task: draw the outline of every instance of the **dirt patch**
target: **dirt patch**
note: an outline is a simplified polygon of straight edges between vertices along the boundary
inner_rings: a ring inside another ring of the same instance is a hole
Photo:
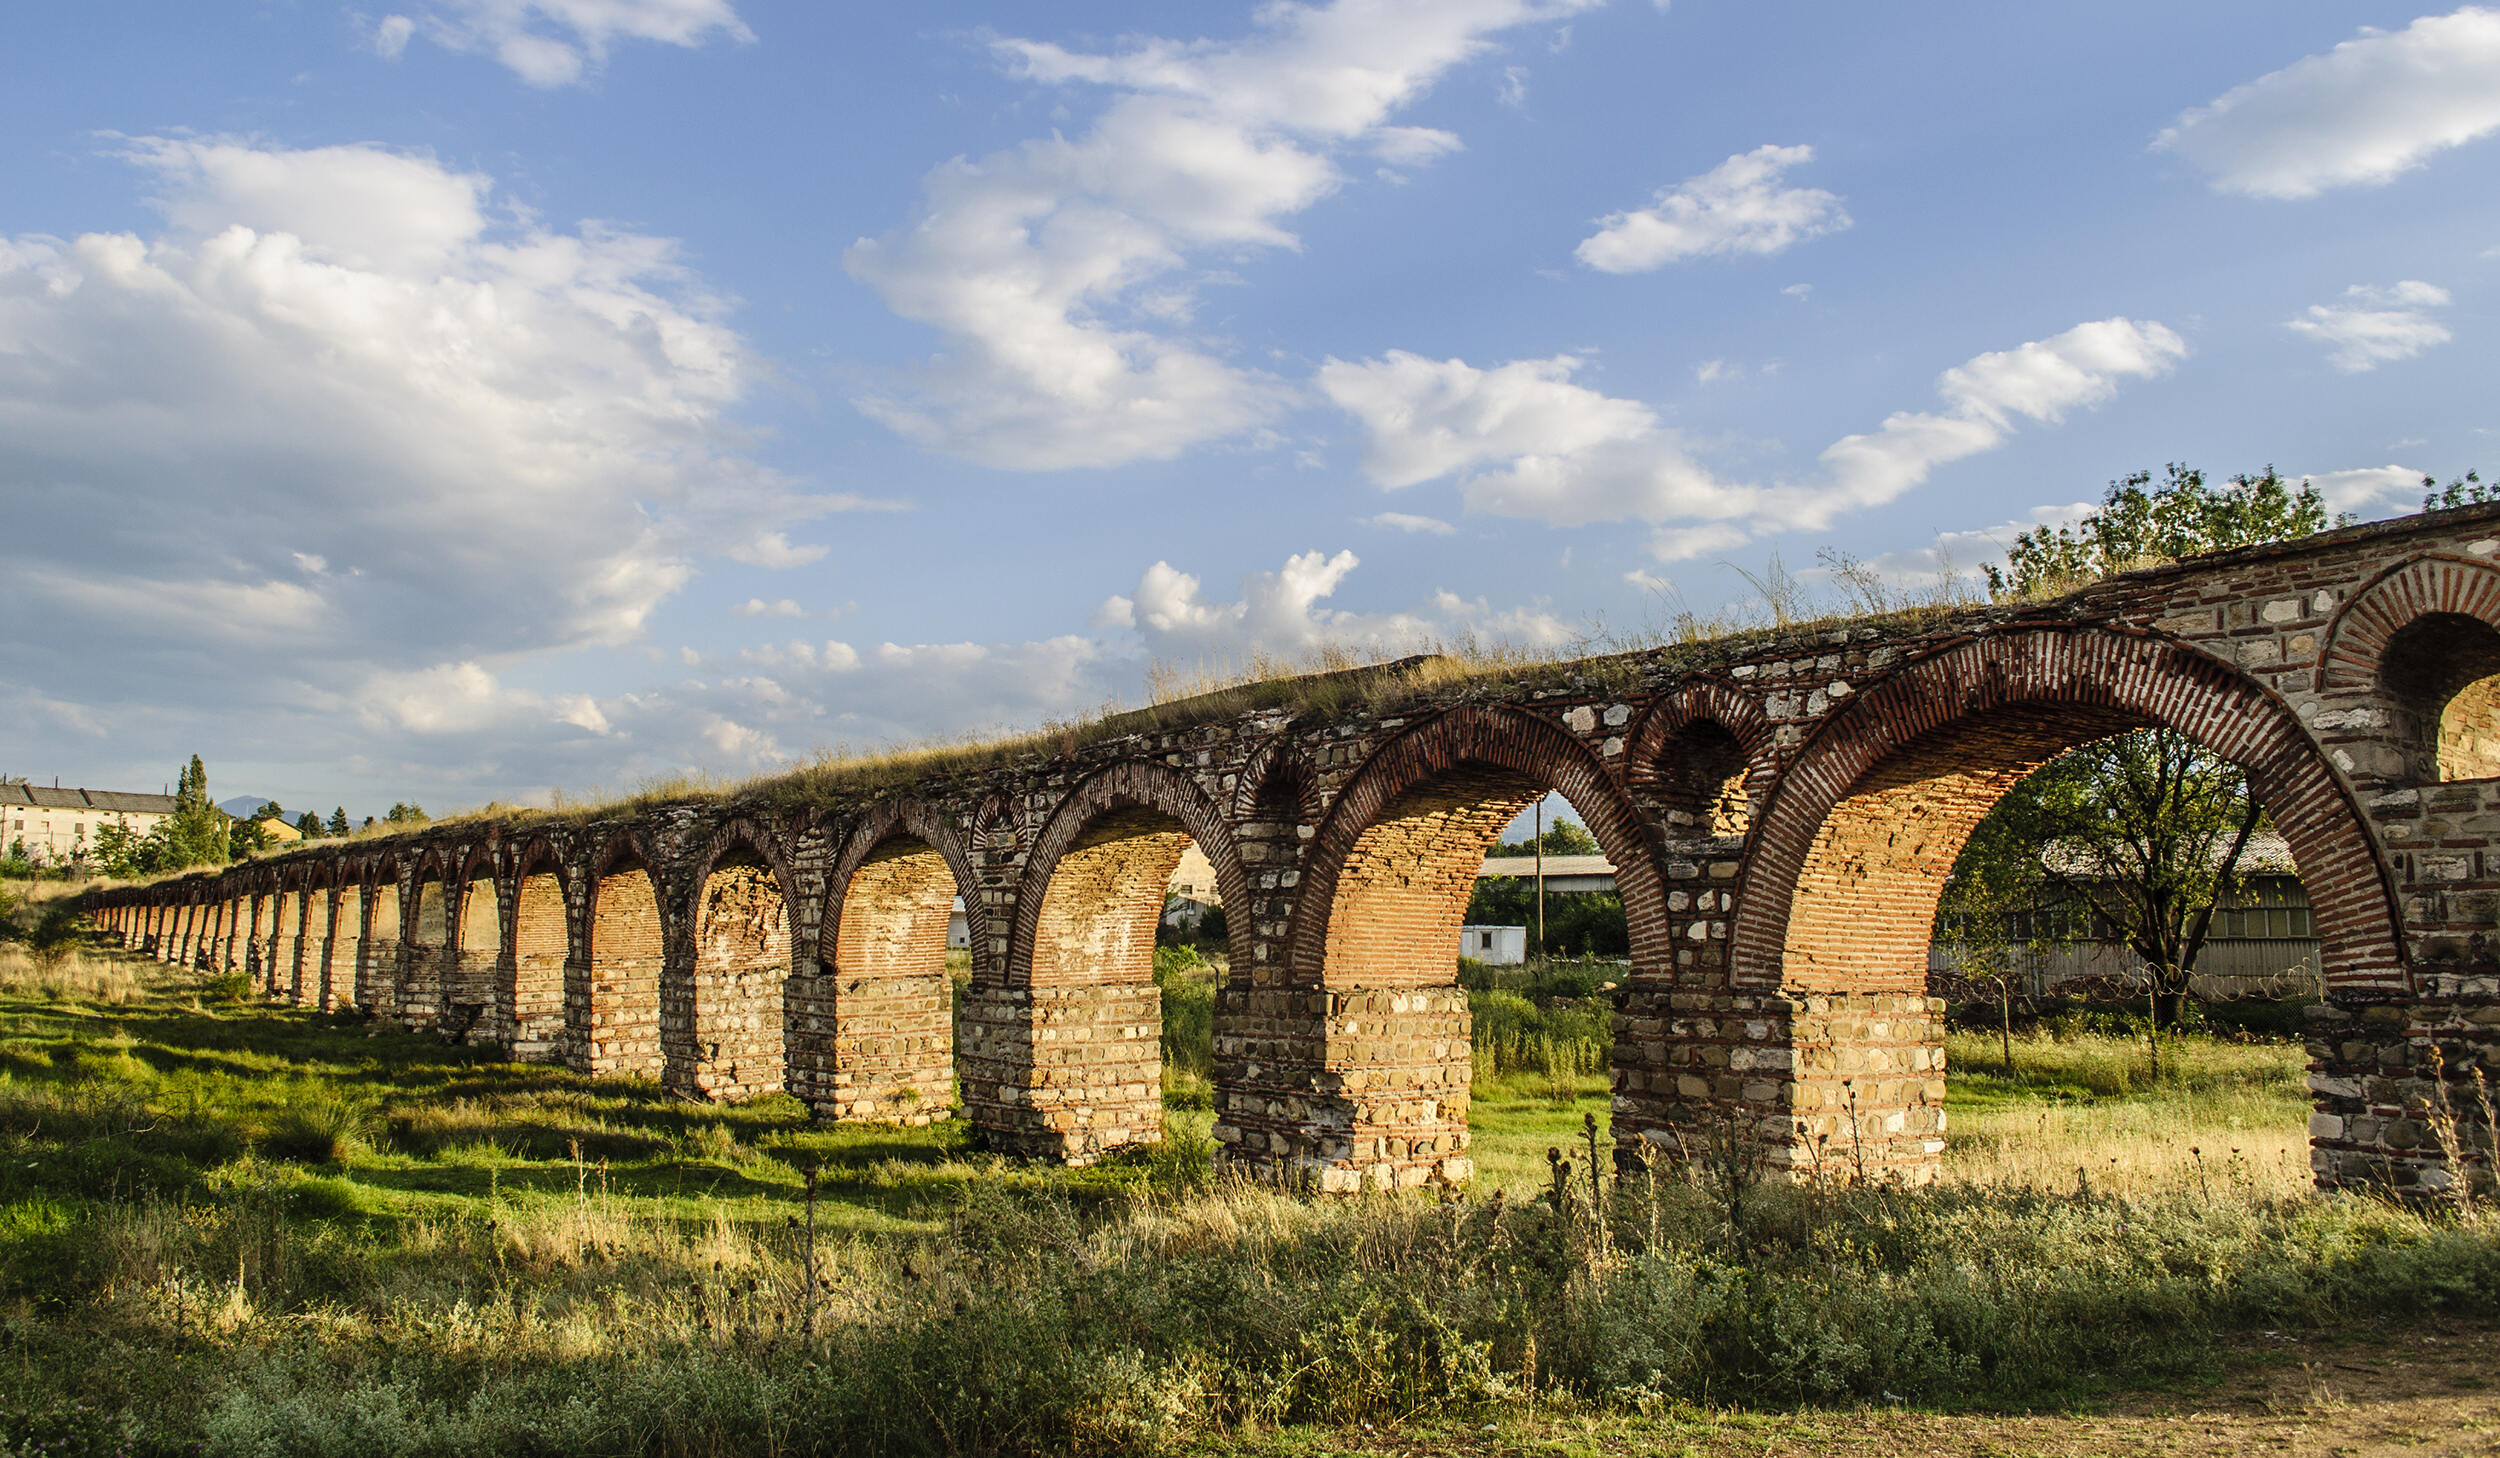
[[[2226,1345],[2203,1378],[2164,1390],[2133,1390],[2080,1401],[2070,1411],[1942,1413],[1891,1408],[1786,1412],[1692,1412],[1657,1418],[1573,1417],[1418,1431],[1283,1435],[1236,1451],[1270,1453],[1551,1455],[1555,1458],[1662,1453],[1700,1458],[1807,1458],[1811,1455],[1880,1455],[1884,1458],[2084,1458],[2088,1455],[2211,1455],[2251,1453],[2327,1458],[2500,1453],[2500,1325],[2427,1319],[2403,1325],[2336,1333],[2256,1333]]]

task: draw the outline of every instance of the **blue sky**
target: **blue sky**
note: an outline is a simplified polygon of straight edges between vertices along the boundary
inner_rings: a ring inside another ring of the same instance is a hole
[[[2163,461],[2307,474],[2363,516],[2405,510],[2418,475],[2492,466],[2493,282],[2500,260],[2500,12],[2348,3],[1872,7],[1503,0],[1243,6],[771,6],[747,0],[462,0],[356,7],[300,3],[41,7],[13,17],[0,109],[0,772],[145,788],[196,749],[217,788],[356,812],[592,793],[687,769],[738,777],[825,749],[1026,725],[1142,697],[1148,669],[1493,637],[1548,647],[1744,602],[1744,571],[1845,549],[1915,586]]]

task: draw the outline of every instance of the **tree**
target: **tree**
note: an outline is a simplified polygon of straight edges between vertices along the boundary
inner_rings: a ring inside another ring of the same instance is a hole
[[[2315,534],[2330,527],[2330,518],[2316,488],[2305,479],[2295,488],[2269,466],[2259,475],[2239,474],[2219,488],[2209,486],[2202,471],[2172,462],[2158,487],[2149,471],[2138,471],[2109,484],[2101,507],[2072,527],[2042,527],[2017,535],[2004,568],[1984,567],[1992,596],[2000,600],[2052,595],[2122,571],[2209,552]]]
[[[324,825],[319,813],[307,810],[295,822],[295,828],[306,841],[322,838],[324,832]]]
[[[2100,918],[2149,968],[2154,1021],[2159,1027],[2174,1027],[2218,903],[2241,887],[2240,859],[2265,817],[2239,768],[2173,730],[2129,732],[2067,753],[2024,783],[2017,813],[2043,842],[2048,881],[2069,900]]]
[[[2052,900],[2087,909],[2148,965],[2154,1029],[2174,1026],[2218,902],[2238,888],[2240,855],[2265,818],[2240,769],[2174,729],[2129,731],[2067,752],[2018,784],[1973,831],[1942,904],[1981,913],[2035,881]],[[2274,471],[2233,477],[2223,488],[2208,487],[2202,472],[2173,463],[2157,487],[2147,471],[2111,483],[2102,506],[2072,528],[2044,528],[2018,536],[2004,572],[1990,571],[1991,588],[2001,599],[2052,591],[2134,565],[2313,533],[2329,525],[2322,499],[2306,481],[2295,490]]]
[[[413,826],[427,823],[430,817],[417,805],[403,802],[395,802],[386,813],[384,819],[388,824]]]
[[[121,879],[130,879],[154,869],[152,865],[143,864],[142,857],[145,842],[122,822],[109,820],[98,827],[93,844],[94,855],[98,865],[107,875]]]
[[[194,865],[223,863],[233,858],[227,819],[210,801],[204,764],[196,753],[178,776],[174,810],[158,828],[164,832],[165,860],[155,869],[179,869]]]
[[[349,834],[352,829],[344,807],[335,807],[327,824],[327,833],[332,836],[344,836]]]
[[[2425,490],[2422,510],[2429,511],[2484,504],[2500,499],[2500,483],[2482,483],[2477,471],[2469,470],[2461,477],[2452,479],[2443,489],[2432,476],[2425,476],[2422,483]]]
[[[1498,844],[1490,854],[1497,857],[1522,857],[1535,855],[1540,847],[1546,856],[1603,854],[1600,845],[1585,828],[1567,817],[1558,816],[1540,837]]]

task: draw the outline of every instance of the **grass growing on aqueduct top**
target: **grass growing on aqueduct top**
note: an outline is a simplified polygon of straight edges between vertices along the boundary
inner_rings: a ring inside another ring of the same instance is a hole
[[[242,988],[102,950],[52,970],[0,959],[0,1452],[37,1434],[68,1435],[68,1451],[363,1452],[1025,1452],[1175,1448],[1213,1441],[1318,1451],[1366,1425],[1431,1447],[1530,1415],[1671,1412],[1675,1403],[2034,1402],[2193,1367],[2227,1333],[2433,1311],[2488,1312],[2500,1287],[2500,1230],[2477,1210],[2421,1213],[2303,1188],[2297,1047],[2189,1043],[2157,1086],[2127,1044],[2088,1037],[2017,1045],[2017,1069],[1956,1078],[1948,1185],[1930,1192],[1770,1189],[1729,1159],[1707,1176],[1611,1187],[1596,1207],[1579,1172],[1559,1204],[1539,1198],[1546,1150],[1603,1113],[1602,1080],[1566,1072],[1503,1077],[1482,1092],[1474,1120],[1490,1193],[1310,1203],[1208,1179],[1199,1114],[1176,1107],[1169,1148],[1082,1172],[1000,1163],[967,1150],[960,1131],[814,1127],[784,1098],[724,1109],[675,1101],[649,1085],[511,1064],[341,1018],[262,1006]],[[800,1168],[821,1166],[811,1300]]]

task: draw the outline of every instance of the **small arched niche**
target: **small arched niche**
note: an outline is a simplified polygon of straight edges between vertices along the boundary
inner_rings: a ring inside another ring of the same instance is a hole
[[[2412,777],[2430,782],[2500,778],[2500,632],[2479,618],[2457,613],[2432,613],[2415,619],[2390,637],[2380,663],[2382,686],[2397,722],[2390,726],[2410,748]]]
[[[1675,731],[1662,746],[1640,791],[1644,806],[1663,823],[1668,837],[1743,837],[1750,826],[1751,810],[1745,787],[1749,755],[1733,731],[1714,720],[1699,719]]]

